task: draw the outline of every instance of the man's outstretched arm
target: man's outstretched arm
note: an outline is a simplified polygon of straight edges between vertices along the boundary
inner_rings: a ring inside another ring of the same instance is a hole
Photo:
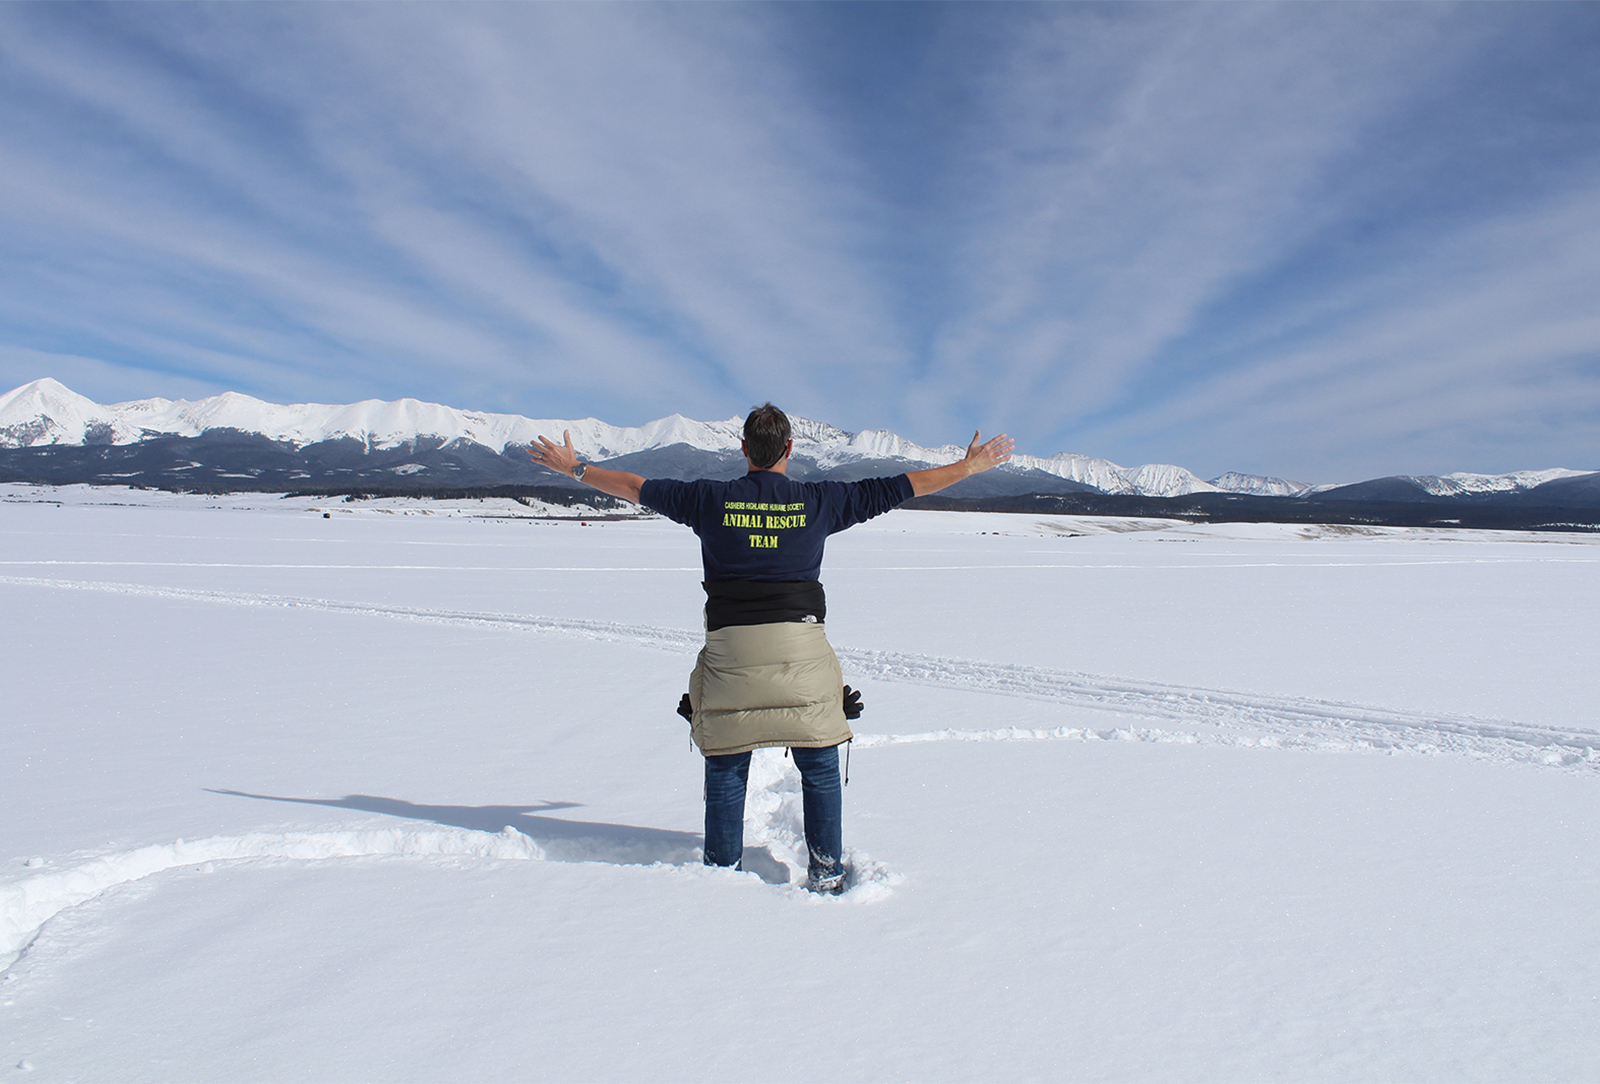
[[[609,470],[588,464],[580,481],[602,492],[636,503],[640,502],[640,491],[645,479],[638,474]],[[529,455],[536,463],[572,477],[579,461],[568,431],[564,431],[564,444],[558,445],[541,435],[538,439],[541,447],[529,447]]]
[[[981,433],[976,431],[963,459],[945,466],[907,473],[916,497],[937,492],[975,474],[981,473],[1010,460],[1015,444],[1004,433],[980,445]]]

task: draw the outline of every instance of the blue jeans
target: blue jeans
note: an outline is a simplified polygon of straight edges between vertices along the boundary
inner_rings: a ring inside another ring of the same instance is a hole
[[[809,856],[809,877],[812,882],[838,877],[842,871],[842,799],[837,746],[825,748],[794,748],[789,750],[801,775],[805,837]],[[704,861],[706,865],[738,867],[742,858],[744,809],[751,754],[747,752],[705,757],[705,793],[706,807]]]

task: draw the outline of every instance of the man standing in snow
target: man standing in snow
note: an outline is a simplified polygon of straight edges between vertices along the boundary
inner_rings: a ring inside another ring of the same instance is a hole
[[[747,416],[741,449],[747,460],[747,475],[732,481],[653,480],[580,462],[567,431],[561,446],[542,436],[529,454],[535,461],[608,494],[640,504],[694,530],[701,540],[704,569],[706,641],[690,679],[689,699],[693,738],[705,758],[706,819],[704,861],[709,865],[738,867],[742,856],[744,806],[751,751],[764,745],[789,747],[801,774],[805,833],[809,853],[808,888],[833,895],[844,890],[838,746],[854,737],[847,724],[840,666],[824,634],[826,602],[819,574],[827,536],[1010,460],[1014,443],[1003,434],[983,444],[976,433],[962,460],[942,467],[856,482],[797,482],[786,477],[793,444],[789,419],[769,402]]]

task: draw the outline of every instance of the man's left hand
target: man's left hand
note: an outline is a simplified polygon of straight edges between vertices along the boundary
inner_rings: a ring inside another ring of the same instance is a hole
[[[860,692],[845,684],[843,688],[843,709],[846,719],[852,721],[859,718],[863,710]]]
[[[571,475],[578,464],[578,457],[571,439],[570,430],[563,430],[564,444],[558,445],[541,435],[537,438],[541,446],[528,448],[529,456],[541,465],[565,474]]]

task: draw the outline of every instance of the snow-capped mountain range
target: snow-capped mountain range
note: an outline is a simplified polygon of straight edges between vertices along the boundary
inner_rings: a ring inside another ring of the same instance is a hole
[[[421,441],[444,448],[466,441],[504,456],[508,449],[518,454],[541,435],[555,436],[568,429],[584,458],[607,461],[675,447],[737,457],[744,419],[703,422],[674,415],[637,427],[617,427],[595,419],[542,419],[467,411],[410,399],[391,402],[371,400],[345,405],[308,404],[276,405],[232,392],[196,401],[153,398],[109,405],[98,404],[47,377],[0,396],[0,448],[36,448],[44,446],[130,445],[159,436],[195,438],[219,429],[254,434],[297,448],[333,441],[356,440],[369,450],[396,450]],[[823,423],[792,417],[797,460],[806,460],[815,470],[830,472],[866,461],[902,463],[912,469],[950,462],[964,452],[958,445],[927,449],[887,431],[847,432]],[[1065,454],[1049,457],[1019,456],[1005,469],[1014,473],[1037,471],[1099,492],[1167,496],[1220,490],[1180,467],[1154,464],[1131,469],[1084,455]]]
[[[468,411],[410,399],[337,404],[276,405],[233,392],[195,401],[153,398],[108,405],[99,404],[46,377],[0,395],[0,449],[117,449],[169,438],[197,441],[219,435],[262,438],[277,450],[339,449],[341,463],[358,453],[391,477],[428,475],[427,481],[518,482],[555,479],[529,464],[522,451],[542,435],[554,437],[568,429],[584,458],[667,477],[738,468],[742,418],[705,422],[674,415],[637,427],[617,427],[595,419],[542,419]],[[1086,455],[1065,453],[1047,457],[1017,455],[1008,466],[964,484],[984,482],[972,495],[1087,492],[1154,497],[1215,493],[1296,497],[1340,489],[1231,472],[1207,482],[1179,466],[1155,464],[1129,468]],[[963,454],[960,445],[924,448],[888,431],[847,432],[824,423],[793,417],[797,474],[854,477],[949,463]],[[1556,469],[1493,476],[1459,473],[1444,476],[1382,480],[1406,483],[1425,499],[1520,493],[1547,482],[1591,472]],[[214,475],[223,478],[246,478],[265,469],[248,467],[248,452],[236,452],[239,470]],[[309,470],[291,469],[287,479],[311,477]],[[130,475],[114,473],[97,476],[106,482]],[[358,467],[327,468],[351,474]],[[490,461],[503,461],[503,473]]]

